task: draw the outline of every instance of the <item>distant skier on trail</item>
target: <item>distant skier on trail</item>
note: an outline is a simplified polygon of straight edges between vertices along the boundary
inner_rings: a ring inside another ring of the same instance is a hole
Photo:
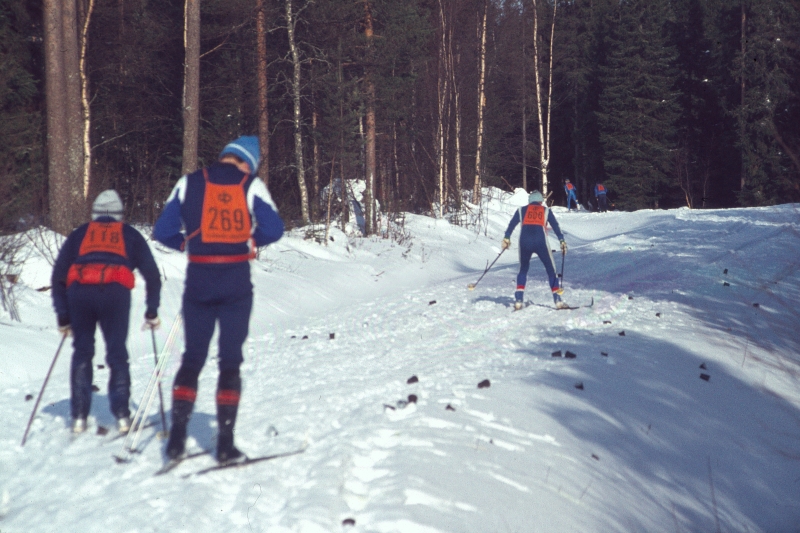
[[[601,182],[597,182],[594,189],[595,196],[597,201],[598,211],[601,212],[607,212],[607,190]]]
[[[183,316],[185,327],[185,351],[173,384],[172,425],[166,451],[167,456],[175,461],[184,455],[187,429],[197,394],[199,375],[205,363],[215,324],[219,322],[219,372],[216,396],[218,429],[217,460],[224,464],[243,459],[244,455],[234,445],[234,429],[241,392],[240,366],[243,361],[242,346],[247,337],[253,301],[253,286],[250,279],[250,260],[255,257],[255,247],[268,245],[280,239],[285,228],[265,183],[254,175],[259,165],[259,144],[257,136],[244,136],[224,146],[217,162],[180,178],[169,197],[163,211],[154,227],[154,238],[172,249],[188,251],[188,263],[183,300]]]
[[[568,210],[572,209],[571,205],[574,203],[576,211],[579,208],[576,194],[576,190],[574,186],[569,179],[566,179],[564,188],[567,196],[567,206]]]
[[[529,196],[529,204],[518,209],[512,218],[506,230],[501,246],[503,250],[508,249],[511,244],[510,238],[517,225],[522,223],[519,240],[520,270],[518,274],[514,308],[519,311],[524,305],[524,293],[531,257],[535,253],[543,263],[547,272],[554,301],[557,308],[564,308],[568,306],[561,299],[563,291],[560,287],[559,280],[556,274],[555,265],[547,239],[546,225],[549,223],[559,240],[562,252],[566,254],[567,246],[554,214],[547,206],[543,205],[543,195],[536,189]]]
[[[123,222],[123,203],[115,190],[107,190],[100,193],[93,203],[91,222],[78,227],[68,236],[60,250],[52,272],[52,297],[60,331],[65,335],[71,332],[74,336],[70,375],[71,396],[70,405],[73,433],[81,433],[86,430],[91,404],[96,325],[99,323],[106,345],[106,360],[109,370],[108,396],[111,413],[116,417],[119,433],[127,433],[130,428],[130,376],[126,342],[128,333],[131,293],[135,282],[133,270],[137,268],[146,280],[146,297],[145,328],[157,329],[159,325],[158,312],[161,284],[159,271],[147,242],[137,230]]]

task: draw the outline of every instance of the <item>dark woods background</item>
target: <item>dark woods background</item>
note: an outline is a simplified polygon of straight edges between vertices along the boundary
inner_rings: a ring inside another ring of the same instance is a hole
[[[374,193],[382,211],[438,214],[439,176],[444,176],[445,214],[458,211],[475,183],[478,121],[479,59],[483,12],[487,9],[485,128],[480,173],[483,186],[541,188],[533,63],[533,0],[365,0],[272,0],[263,0],[267,23],[269,159],[262,172],[284,218],[299,224],[303,217],[296,148],[293,90],[299,87],[303,174],[311,220],[325,217],[327,183],[366,177],[368,109],[373,97],[376,136]],[[751,206],[800,201],[800,0],[558,0],[555,25],[550,186],[555,204],[563,205],[563,180],[572,179],[582,202],[591,199],[595,181],[604,181],[616,208]],[[152,222],[181,171],[183,144],[184,2],[180,0],[96,0],[88,28],[86,67],[89,83],[91,165],[89,203],[100,190],[113,187],[124,197],[129,221]],[[47,165],[47,124],[43,27],[48,3],[41,0],[0,0],[0,230],[11,231],[35,223],[49,224],[54,170]],[[211,163],[225,143],[240,135],[258,133],[256,0],[201,0],[199,164]],[[538,0],[540,52],[545,80],[554,3]],[[301,78],[296,88],[286,22],[287,2],[291,3]],[[370,10],[373,37],[368,39],[365,6]],[[78,12],[85,13],[88,0],[77,0]],[[86,203],[71,206],[85,218]]]

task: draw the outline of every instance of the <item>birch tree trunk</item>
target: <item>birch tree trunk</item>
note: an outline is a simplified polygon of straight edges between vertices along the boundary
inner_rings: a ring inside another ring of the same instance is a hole
[[[447,22],[443,4],[443,0],[438,0],[440,25],[439,30],[441,35],[439,43],[437,81],[437,99],[438,115],[436,152],[437,156],[437,179],[439,202],[437,216],[442,219],[444,212],[444,207],[446,200],[445,188],[446,174],[446,142],[445,125],[447,121],[447,106],[449,86],[449,76],[447,50]]]
[[[199,115],[200,53],[200,0],[185,0],[184,25],[184,45],[185,51],[183,101],[183,122],[184,126],[183,139],[182,173],[187,174],[197,169],[198,161]]]
[[[366,110],[366,149],[365,160],[366,180],[364,196],[365,218],[365,235],[372,235],[375,231],[375,204],[374,199],[376,167],[376,117],[375,110],[376,90],[372,71],[373,49],[373,21],[370,1],[366,0],[364,4],[365,14],[365,35],[367,42],[367,60],[368,64],[365,70],[365,80],[367,101]]]
[[[80,50],[79,71],[81,83],[81,98],[83,125],[83,133],[82,137],[83,145],[83,170],[82,174],[83,188],[83,196],[88,201],[91,181],[91,153],[90,130],[91,122],[89,88],[89,84],[88,75],[86,67],[86,54],[88,46],[88,30],[95,3],[95,0],[89,0],[89,2],[82,26],[80,41]]]
[[[268,108],[267,43],[266,39],[267,29],[267,21],[265,0],[257,0],[256,5],[257,61],[257,87],[258,117],[258,131],[260,151],[260,167],[257,175],[269,186],[269,123]]]
[[[745,142],[746,130],[745,120],[744,116],[746,100],[745,69],[746,71],[746,45],[747,41],[746,36],[746,13],[744,1],[741,1],[741,68],[740,91],[740,103],[741,107],[739,120],[740,124],[741,164],[740,191],[744,191],[746,184],[747,173],[745,152],[747,143]]]
[[[295,29],[296,21],[294,17],[292,0],[285,0],[285,12],[289,45],[293,67],[292,86],[293,108],[294,146],[298,185],[300,196],[302,221],[306,224],[310,223],[308,192],[305,177],[302,130],[301,99],[301,64],[299,51],[295,39]]]
[[[548,195],[548,176],[550,160],[550,125],[552,94],[553,54],[554,36],[557,2],[553,2],[553,15],[550,33],[549,66],[548,73],[546,111],[543,110],[542,93],[542,82],[540,74],[540,64],[538,38],[538,9],[537,0],[532,0],[534,11],[534,33],[533,37],[534,49],[534,67],[539,139],[539,150],[540,168],[542,176],[542,193],[545,199]]]
[[[478,114],[476,160],[475,169],[475,179],[472,200],[474,204],[478,204],[480,200],[481,188],[482,184],[481,175],[482,152],[484,128],[485,88],[486,54],[487,21],[489,2],[485,0],[481,34],[479,75],[478,94]]]

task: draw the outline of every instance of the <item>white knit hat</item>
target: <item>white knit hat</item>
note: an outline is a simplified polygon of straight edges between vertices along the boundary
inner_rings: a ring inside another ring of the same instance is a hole
[[[124,207],[119,195],[115,190],[111,189],[100,193],[95,200],[92,207],[92,221],[100,217],[110,217],[117,221],[123,220],[123,213]]]
[[[529,203],[539,203],[543,202],[543,197],[541,193],[537,190],[534,190],[529,196]]]

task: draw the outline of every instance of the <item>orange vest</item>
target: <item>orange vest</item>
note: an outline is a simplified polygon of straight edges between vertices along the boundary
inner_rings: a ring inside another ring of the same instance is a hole
[[[545,206],[539,205],[529,204],[522,222],[523,225],[537,225],[543,227],[546,225],[545,212]]]
[[[216,243],[237,244],[247,242],[251,236],[251,223],[244,190],[244,184],[250,175],[245,175],[242,181],[235,185],[222,185],[210,183],[207,171],[204,167],[205,189],[200,229],[201,239],[203,243]]]
[[[210,182],[207,169],[203,168],[205,187],[200,227],[186,238],[187,241],[199,233],[202,243],[243,244],[251,239],[252,227],[244,189],[244,185],[249,177],[247,173],[239,184],[229,185],[221,185]],[[190,262],[210,264],[233,263],[247,261],[256,257],[254,248],[249,253],[230,255],[204,255],[190,254],[188,258]]]
[[[118,283],[129,289],[133,289],[136,281],[132,272],[126,265],[98,263],[86,263],[84,264],[73,264],[69,269],[66,282],[68,287],[75,282],[82,284],[97,284]],[[100,252],[115,254],[127,259],[127,255],[123,233],[123,224],[119,222],[96,222],[92,221],[88,226],[79,250],[79,257]]]

